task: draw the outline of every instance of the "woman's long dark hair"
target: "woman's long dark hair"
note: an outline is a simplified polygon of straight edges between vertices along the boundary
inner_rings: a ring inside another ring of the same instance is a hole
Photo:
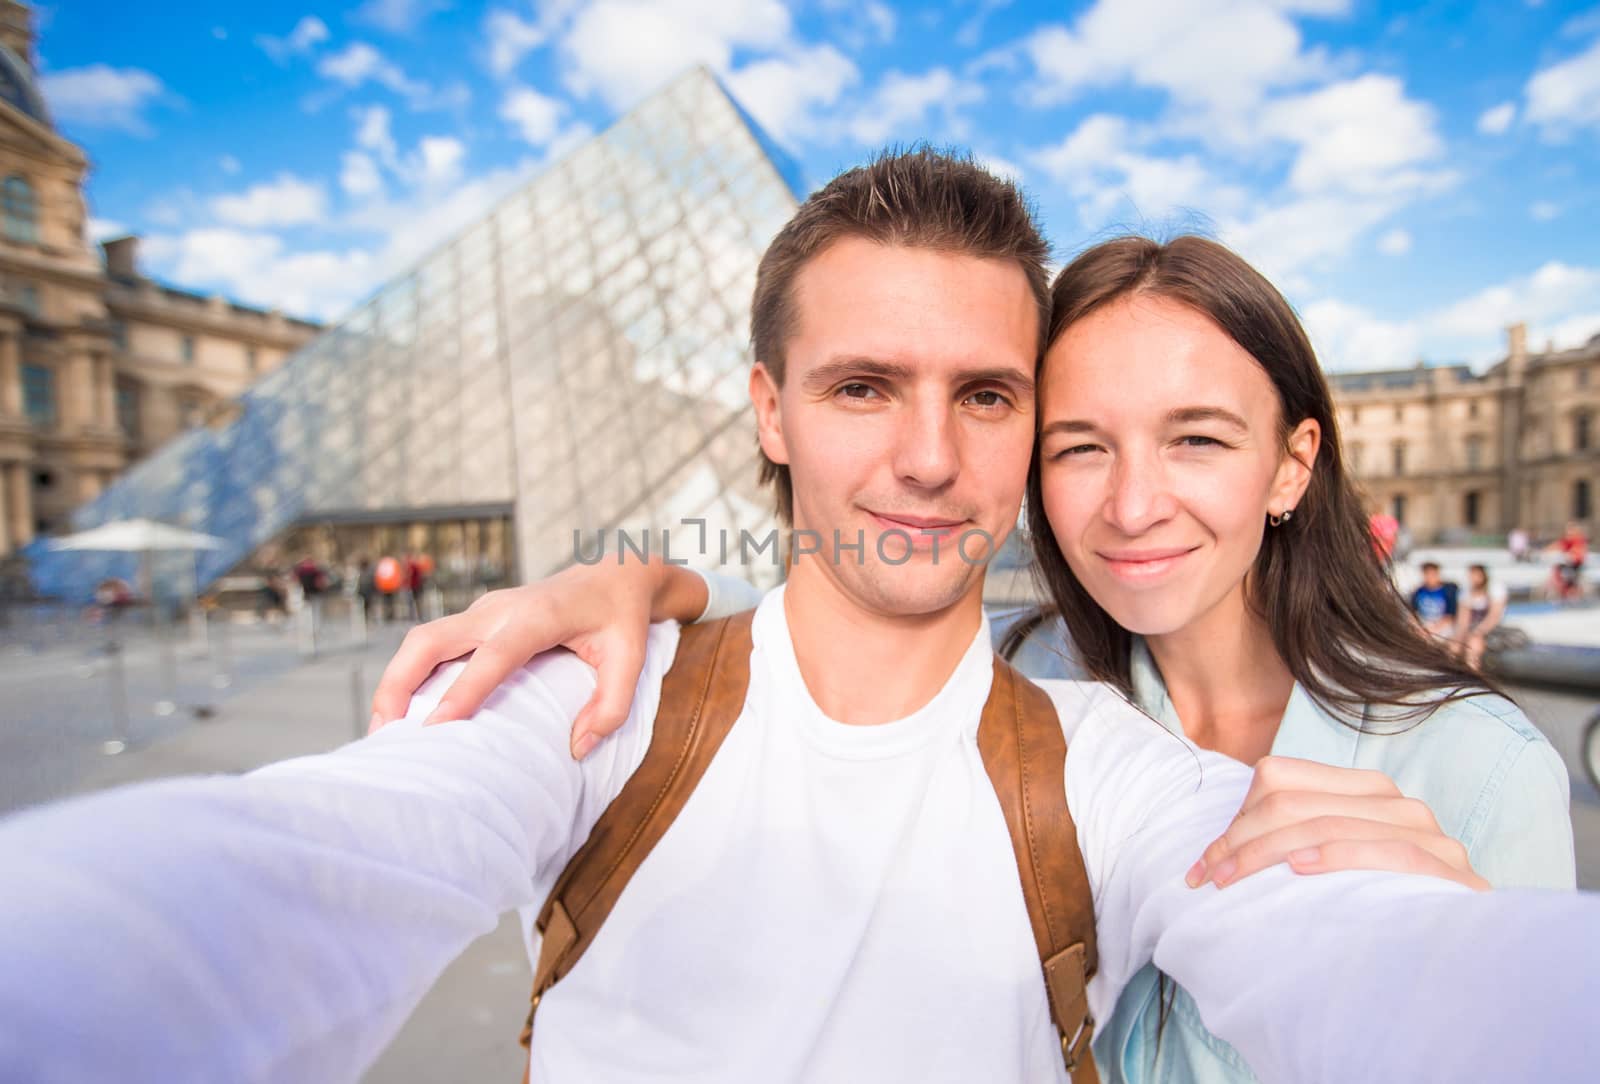
[[[1283,525],[1268,530],[1246,583],[1248,605],[1264,619],[1279,654],[1305,691],[1348,725],[1362,727],[1367,705],[1381,706],[1386,721],[1413,724],[1442,704],[1497,690],[1418,627],[1372,546],[1362,497],[1344,465],[1331,395],[1306,334],[1286,300],[1261,274],[1225,246],[1198,236],[1181,236],[1165,244],[1131,235],[1095,245],[1068,264],[1054,280],[1048,341],[1054,343],[1067,327],[1112,301],[1140,294],[1176,301],[1204,314],[1253,357],[1273,382],[1279,401],[1281,442],[1308,417],[1320,425],[1322,438],[1304,496]],[[1026,488],[1028,523],[1044,588],[1062,615],[1076,653],[1091,676],[1131,696],[1130,653],[1133,638],[1091,597],[1069,568],[1046,517],[1037,447]]]

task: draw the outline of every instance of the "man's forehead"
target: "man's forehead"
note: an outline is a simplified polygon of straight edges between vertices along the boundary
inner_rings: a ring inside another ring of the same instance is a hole
[[[792,338],[791,365],[805,357],[813,364],[833,364],[853,357],[905,368],[1015,365],[1032,378],[1039,316],[1027,277],[1016,262],[933,249],[881,244],[853,237],[832,243],[802,266],[794,281]]]

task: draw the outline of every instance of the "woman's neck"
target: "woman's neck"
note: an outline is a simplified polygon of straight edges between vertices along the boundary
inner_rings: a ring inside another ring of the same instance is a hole
[[[1247,606],[1242,586],[1207,614],[1174,632],[1146,638],[1146,643],[1161,673],[1169,698],[1186,735],[1197,744],[1251,764],[1270,752],[1294,686],[1294,677],[1276,649],[1265,621]]]

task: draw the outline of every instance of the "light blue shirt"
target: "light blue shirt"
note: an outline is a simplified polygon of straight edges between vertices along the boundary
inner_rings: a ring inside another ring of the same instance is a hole
[[[1389,776],[1403,793],[1428,804],[1443,831],[1466,846],[1473,869],[1496,887],[1575,888],[1575,869],[1567,771],[1558,753],[1515,705],[1500,697],[1482,696],[1448,704],[1403,733],[1367,733],[1343,723],[1295,684],[1271,752],[1343,767],[1375,769]],[[1160,1024],[1162,991],[1159,971],[1149,965],[1132,979],[1093,1045],[1102,1081],[1135,1084],[1234,1084],[1257,1080],[1237,1051],[1206,1028],[1192,998],[1182,989],[1166,983],[1171,1002],[1164,1027]],[[1149,650],[1139,640],[1133,650],[1131,673],[1135,703],[1174,733],[1183,730]],[[1029,641],[1051,640],[1044,629]]]

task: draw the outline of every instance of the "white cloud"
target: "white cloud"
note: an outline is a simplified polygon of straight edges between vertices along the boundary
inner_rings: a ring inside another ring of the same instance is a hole
[[[831,45],[817,45],[754,61],[732,73],[728,79],[729,88],[742,105],[778,140],[788,142],[815,132],[819,123],[818,110],[835,105],[844,91],[859,80],[859,72],[851,61]]]
[[[1505,327],[1525,321],[1529,340],[1539,350],[1547,340],[1559,348],[1580,345],[1600,331],[1600,267],[1581,267],[1553,260],[1529,274],[1478,290],[1449,304],[1404,320],[1389,320],[1338,299],[1322,299],[1302,307],[1301,313],[1324,367],[1331,370],[1406,367],[1423,357],[1436,362],[1464,360],[1477,365],[1489,364],[1505,356]]]
[[[369,154],[361,151],[346,151],[341,157],[340,187],[350,196],[360,198],[380,193],[384,187],[382,175],[377,164]]]
[[[503,78],[510,74],[526,54],[542,45],[548,39],[545,30],[538,23],[524,20],[511,11],[497,9],[488,13],[484,21],[484,33],[488,43],[489,70],[498,78]]]
[[[1266,0],[1194,0],[1178,5],[1165,0],[1099,0],[1069,28],[1054,26],[1039,30],[1022,44],[1037,76],[1028,85],[1027,94],[1041,105],[1072,100],[1094,88],[1125,84],[1167,91],[1180,103],[1214,113],[1236,113],[1257,103],[1270,89],[1295,85],[1328,73],[1331,65],[1320,52],[1306,50],[1291,14],[1342,14],[1346,3],[1277,4]]]
[[[1477,120],[1477,130],[1481,133],[1489,135],[1500,135],[1508,131],[1515,119],[1517,106],[1512,102],[1505,102],[1484,111]]]
[[[898,22],[895,12],[889,5],[879,0],[822,0],[821,7],[832,18],[827,30],[827,36],[843,45],[854,54],[867,48],[873,43],[887,43],[894,38]]]
[[[1410,233],[1404,229],[1396,228],[1385,233],[1378,239],[1377,247],[1380,252],[1389,255],[1403,255],[1409,253],[1413,245],[1413,239]]]
[[[1536,72],[1530,79],[1525,89],[1527,119],[1539,125],[1546,137],[1559,138],[1576,128],[1592,126],[1600,128],[1600,38],[1597,38],[1586,51]]]
[[[379,50],[366,42],[354,42],[341,51],[325,57],[316,65],[317,74],[350,88],[356,88],[370,81],[378,83],[401,94],[411,96],[426,90],[425,85],[410,80],[398,66],[387,60]]]
[[[524,141],[534,146],[541,146],[550,142],[558,133],[566,107],[560,100],[546,96],[529,87],[519,86],[509,89],[499,108],[499,116],[513,127]]]
[[[255,185],[241,193],[218,197],[211,201],[211,210],[218,220],[229,225],[253,228],[314,224],[321,222],[326,216],[326,194],[321,184],[306,181],[287,173],[281,173],[274,180]]]
[[[416,150],[408,160],[408,165],[415,183],[435,189],[451,185],[460,180],[467,147],[457,138],[446,136],[428,136],[421,139]]]
[[[1124,118],[1100,113],[1086,119],[1059,144],[1033,153],[1030,160],[1049,176],[1065,186],[1074,199],[1082,225],[1092,230],[1106,226],[1116,219],[1132,217],[1130,225],[1142,227],[1198,211],[1209,217],[1236,209],[1244,201],[1241,190],[1216,181],[1198,157],[1192,154],[1165,156],[1151,155],[1138,148],[1138,137]]]
[[[1420,329],[1413,323],[1389,321],[1376,317],[1359,307],[1334,299],[1324,299],[1305,306],[1300,313],[1319,359],[1326,370],[1354,370],[1404,367],[1415,363],[1422,345]]]
[[[1559,216],[1561,212],[1560,206],[1553,202],[1540,200],[1530,205],[1529,214],[1535,221],[1548,222]]]
[[[1268,103],[1261,114],[1262,131],[1300,147],[1288,179],[1295,190],[1307,193],[1341,191],[1365,195],[1399,191],[1437,190],[1453,182],[1452,173],[1422,167],[1443,155],[1443,143],[1434,130],[1434,112],[1427,105],[1407,99],[1401,81],[1390,76],[1371,74]]]
[[[891,140],[912,140],[927,137],[930,133],[925,126],[927,116],[936,106],[944,110],[948,122],[955,109],[983,99],[983,89],[978,84],[958,79],[947,68],[939,67],[916,75],[892,70],[886,73],[876,90],[848,125],[848,134],[860,144],[879,145]]]
[[[373,25],[391,32],[402,33],[413,30],[430,15],[451,7],[450,0],[367,0],[353,15],[357,21]]]
[[[90,242],[95,244],[118,237],[127,235],[129,231],[123,223],[113,220],[90,217],[86,225],[86,234]]]
[[[716,0],[659,0],[653,4],[635,0],[599,0],[578,10],[560,47],[567,67],[565,81],[569,89],[580,95],[597,94],[614,109],[628,108],[689,65],[703,63],[720,72],[728,72],[735,48],[766,50],[784,45],[792,27],[789,12],[780,0],[744,0],[738,4]]]
[[[294,313],[326,318],[340,314],[369,290],[373,258],[363,249],[286,252],[283,240],[272,234],[224,228],[201,228],[176,236],[154,236],[145,243],[145,257],[169,269],[172,278],[201,287],[219,289],[250,304],[277,307]]]
[[[280,38],[269,35],[258,35],[255,40],[259,47],[276,62],[281,64],[296,56],[308,55],[316,46],[330,39],[329,29],[321,19],[314,15],[307,15],[302,17],[286,37]]]
[[[373,152],[380,161],[391,168],[398,168],[398,149],[391,130],[391,114],[388,108],[380,105],[355,109],[353,113],[357,121],[356,141],[358,146]]]
[[[1025,174],[1023,167],[1007,158],[992,154],[978,153],[974,156],[978,165],[996,177],[1007,179],[1020,184],[1024,182]]]
[[[56,120],[63,123],[120,130],[140,136],[153,134],[144,114],[147,107],[168,95],[161,80],[150,72],[135,68],[117,69],[104,64],[93,65],[45,73],[41,80],[44,95]]]
[[[242,167],[238,159],[232,155],[224,154],[218,161],[219,168],[226,174],[235,175],[241,171]]]

